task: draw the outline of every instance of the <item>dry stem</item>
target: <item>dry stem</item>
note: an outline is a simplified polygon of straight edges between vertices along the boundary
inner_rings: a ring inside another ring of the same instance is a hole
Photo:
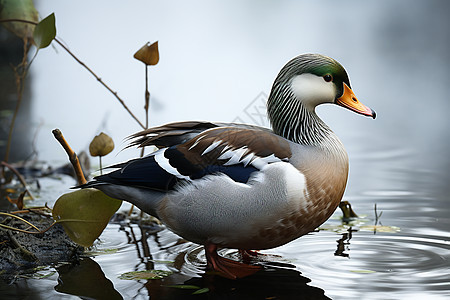
[[[30,198],[34,200],[34,198],[30,191],[28,189],[25,180],[21,174],[11,165],[4,161],[3,160],[0,164],[5,167],[6,167],[12,171],[17,177],[24,187],[26,191],[30,197]]]
[[[77,180],[80,185],[84,184],[87,182],[85,178],[80,164],[78,158],[76,154],[71,148],[67,142],[59,129],[54,129],[52,132],[54,136],[62,146],[68,155],[71,163],[73,167],[76,174]]]

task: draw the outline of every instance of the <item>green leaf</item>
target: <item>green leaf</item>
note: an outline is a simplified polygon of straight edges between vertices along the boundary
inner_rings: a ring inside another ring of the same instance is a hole
[[[85,251],[84,253],[89,256],[93,257],[101,255],[105,255],[117,253],[120,250],[116,248],[111,248],[113,249],[96,249],[92,251]]]
[[[38,13],[35,8],[32,0],[0,0],[0,19],[18,19],[30,21],[34,22],[38,22]],[[1,24],[13,33],[20,38],[25,39],[31,39],[33,35],[34,25],[22,22],[5,22]]]
[[[34,40],[35,44],[38,49],[46,48],[52,42],[56,35],[55,17],[54,13],[52,13],[36,25],[33,35]]]
[[[185,289],[192,290],[190,289],[197,290],[201,288],[199,286],[191,285],[164,285],[164,287],[167,287],[181,289]]]
[[[172,274],[172,272],[170,271],[158,270],[147,270],[145,271],[136,271],[123,273],[119,278],[119,279],[130,280],[140,280],[161,279],[168,276]]]
[[[202,288],[192,293],[193,295],[206,293],[209,292],[209,288]]]
[[[107,225],[113,214],[118,210],[121,205],[122,201],[117,199],[111,198],[100,191],[95,189],[83,189],[62,195],[55,203],[52,213],[54,219],[63,226],[67,234],[72,240],[80,245],[87,247],[91,246]]]

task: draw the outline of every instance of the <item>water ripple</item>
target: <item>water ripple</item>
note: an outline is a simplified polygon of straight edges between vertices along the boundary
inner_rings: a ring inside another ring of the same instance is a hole
[[[321,232],[297,240],[279,249],[285,257],[295,257],[294,262],[301,272],[312,279],[312,283],[324,289],[335,300],[344,296],[368,299],[390,299],[389,292],[395,292],[416,297],[418,292],[425,291],[429,295],[443,296],[450,288],[450,242],[438,237],[430,237],[396,234],[377,234],[362,232],[353,233],[353,238],[345,241],[344,255],[338,256],[333,256],[332,243],[329,242],[333,235],[331,232]],[[374,288],[380,290],[372,297]]]
[[[393,233],[363,231],[350,228],[337,232],[324,230],[305,236],[279,248],[263,251],[264,257],[259,263],[265,265],[266,269],[258,280],[259,284],[267,284],[276,276],[280,279],[280,274],[272,271],[284,269],[298,274],[289,273],[285,280],[292,280],[300,276],[303,281],[302,287],[315,287],[325,291],[325,295],[334,299],[391,299],[395,293],[395,299],[416,297],[420,295],[427,295],[426,299],[443,298],[450,289],[450,242],[444,236],[416,234],[405,231]],[[117,252],[97,259],[106,273],[115,273],[148,268],[163,269],[169,270],[178,275],[177,284],[196,279],[203,280],[206,263],[205,253],[203,247],[183,240],[166,229],[148,236],[146,242],[150,250],[146,255],[141,247],[127,242],[126,235],[122,230],[122,239],[117,239],[119,226],[109,226],[102,238],[99,248],[116,248]],[[240,260],[240,254],[235,249],[220,249],[220,255],[231,259]],[[219,289],[228,284],[223,282],[214,287]],[[133,225],[136,236],[140,240],[137,226]],[[136,285],[129,285],[132,290]]]

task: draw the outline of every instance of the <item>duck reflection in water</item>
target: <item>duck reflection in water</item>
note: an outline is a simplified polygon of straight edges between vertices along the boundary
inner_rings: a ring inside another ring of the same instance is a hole
[[[284,262],[282,258],[278,256],[260,254],[247,256],[243,260],[247,263],[257,264],[263,268],[251,276],[235,280],[231,280],[218,275],[213,272],[204,272],[205,266],[203,249],[183,239],[174,239],[169,246],[163,246],[160,241],[162,237],[170,233],[165,229],[159,231],[155,225],[129,224],[122,223],[120,230],[126,234],[129,243],[134,244],[139,262],[134,266],[134,270],[141,270],[143,266],[147,271],[156,268],[167,268],[175,273],[161,280],[148,280],[144,285],[151,299],[201,299],[307,299],[330,299],[325,294],[324,290],[308,285],[312,281],[300,273],[294,265]],[[239,252],[233,251],[225,256],[242,256]],[[192,294],[197,291],[204,290],[204,294]],[[197,289],[190,289],[185,287],[197,287]],[[172,261],[168,264],[167,257]],[[158,265],[161,259],[163,265]],[[152,248],[154,254],[150,253]]]

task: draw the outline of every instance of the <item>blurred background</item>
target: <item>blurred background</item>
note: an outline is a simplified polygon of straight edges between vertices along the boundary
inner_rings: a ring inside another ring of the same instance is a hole
[[[362,102],[377,111],[378,119],[374,122],[336,107],[319,107],[319,114],[337,132],[346,146],[346,139],[358,138],[358,146],[383,147],[386,152],[393,151],[391,143],[408,145],[406,150],[433,157],[448,150],[448,132],[449,86],[447,77],[450,49],[449,2],[436,0],[424,1],[399,0],[370,2],[348,1],[165,1],[135,1],[126,4],[121,1],[34,1],[42,18],[54,12],[56,16],[57,37],[124,99],[129,108],[144,122],[144,65],[133,58],[133,54],[147,42],[159,41],[160,63],[149,68],[149,81],[151,97],[150,126],[181,120],[198,120],[255,122],[244,113],[262,93],[269,94],[272,82],[282,66],[295,55],[308,52],[321,53],[337,59],[347,69],[354,91]],[[117,146],[113,154],[104,158],[106,164],[135,157],[139,152],[131,150],[122,151],[124,138],[141,129],[115,98],[70,56],[54,43],[52,48],[42,49],[32,66],[29,81],[29,106],[24,105],[22,111],[32,123],[28,131],[29,138],[35,137],[39,158],[50,162],[65,160],[65,154],[54,140],[50,130],[60,128],[76,152],[87,148],[90,140],[101,131],[112,136]],[[440,167],[444,162],[429,160]]]

